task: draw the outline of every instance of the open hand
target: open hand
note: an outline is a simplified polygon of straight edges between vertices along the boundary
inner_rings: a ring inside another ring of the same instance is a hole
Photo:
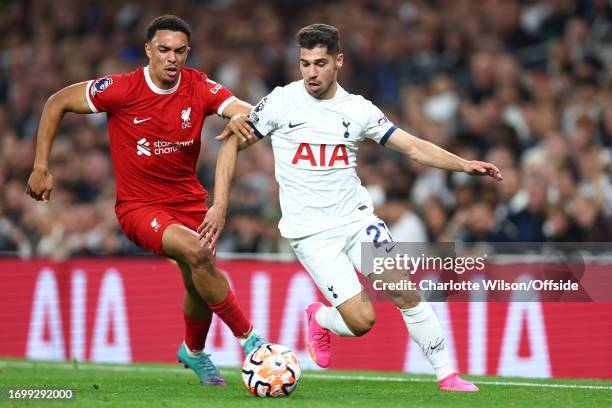
[[[226,214],[225,211],[214,205],[209,208],[202,223],[198,228],[198,233],[200,237],[200,241],[202,246],[206,244],[212,249],[216,247],[217,241],[224,227]]]

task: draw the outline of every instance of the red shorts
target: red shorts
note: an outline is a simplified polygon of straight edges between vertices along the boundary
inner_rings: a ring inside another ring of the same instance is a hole
[[[165,230],[169,225],[174,224],[182,225],[194,231],[199,227],[203,220],[208,208],[203,201],[174,204],[152,205],[135,205],[128,203],[123,204],[115,208],[116,215],[120,225],[124,233],[132,242],[146,250],[164,256],[166,256],[162,248],[162,237]]]

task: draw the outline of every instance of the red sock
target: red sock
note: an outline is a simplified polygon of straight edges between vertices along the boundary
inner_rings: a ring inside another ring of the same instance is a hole
[[[210,309],[222,319],[236,337],[245,337],[252,329],[252,324],[247,318],[238,304],[232,291],[230,290],[226,298],[222,302],[208,305]]]
[[[211,323],[212,319],[204,320],[195,320],[190,318],[184,313],[185,331],[185,342],[188,349],[192,351],[194,350],[199,351],[204,349],[205,342]]]

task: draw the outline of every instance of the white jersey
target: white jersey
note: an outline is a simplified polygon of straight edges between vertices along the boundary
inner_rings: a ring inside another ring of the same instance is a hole
[[[275,175],[280,188],[280,200],[282,215],[279,225],[280,233],[287,238],[299,238],[364,219],[373,213],[372,200],[356,174],[356,154],[358,143],[366,138],[373,139],[383,145],[396,128],[377,107],[361,96],[350,94],[339,86],[334,97],[325,101],[309,96],[301,80],[282,87],[277,87],[254,108],[250,115],[254,119],[253,126],[259,138],[270,135],[275,159]]]

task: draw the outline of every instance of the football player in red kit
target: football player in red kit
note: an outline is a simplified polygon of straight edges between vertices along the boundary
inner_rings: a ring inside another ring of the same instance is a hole
[[[45,105],[38,129],[35,161],[26,192],[37,201],[49,201],[54,182],[48,164],[52,144],[64,114],[68,112],[82,113],[107,112],[110,148],[116,179],[116,214],[123,231],[130,240],[147,250],[175,260],[181,271],[185,289],[184,305],[185,339],[178,352],[178,360],[194,370],[204,385],[224,385],[224,380],[203,349],[213,312],[226,323],[243,346],[246,353],[267,341],[255,332],[251,323],[239,306],[225,276],[215,265],[213,248],[204,245],[196,231],[201,224],[207,211],[205,201],[207,194],[196,176],[196,164],[200,148],[200,137],[205,117],[214,113],[230,119],[233,115],[250,113],[251,106],[239,100],[227,89],[196,70],[184,66],[189,52],[190,26],[178,17],[167,15],[156,18],[148,27],[145,49],[149,64],[130,73],[108,76],[68,86],[50,97]]]

